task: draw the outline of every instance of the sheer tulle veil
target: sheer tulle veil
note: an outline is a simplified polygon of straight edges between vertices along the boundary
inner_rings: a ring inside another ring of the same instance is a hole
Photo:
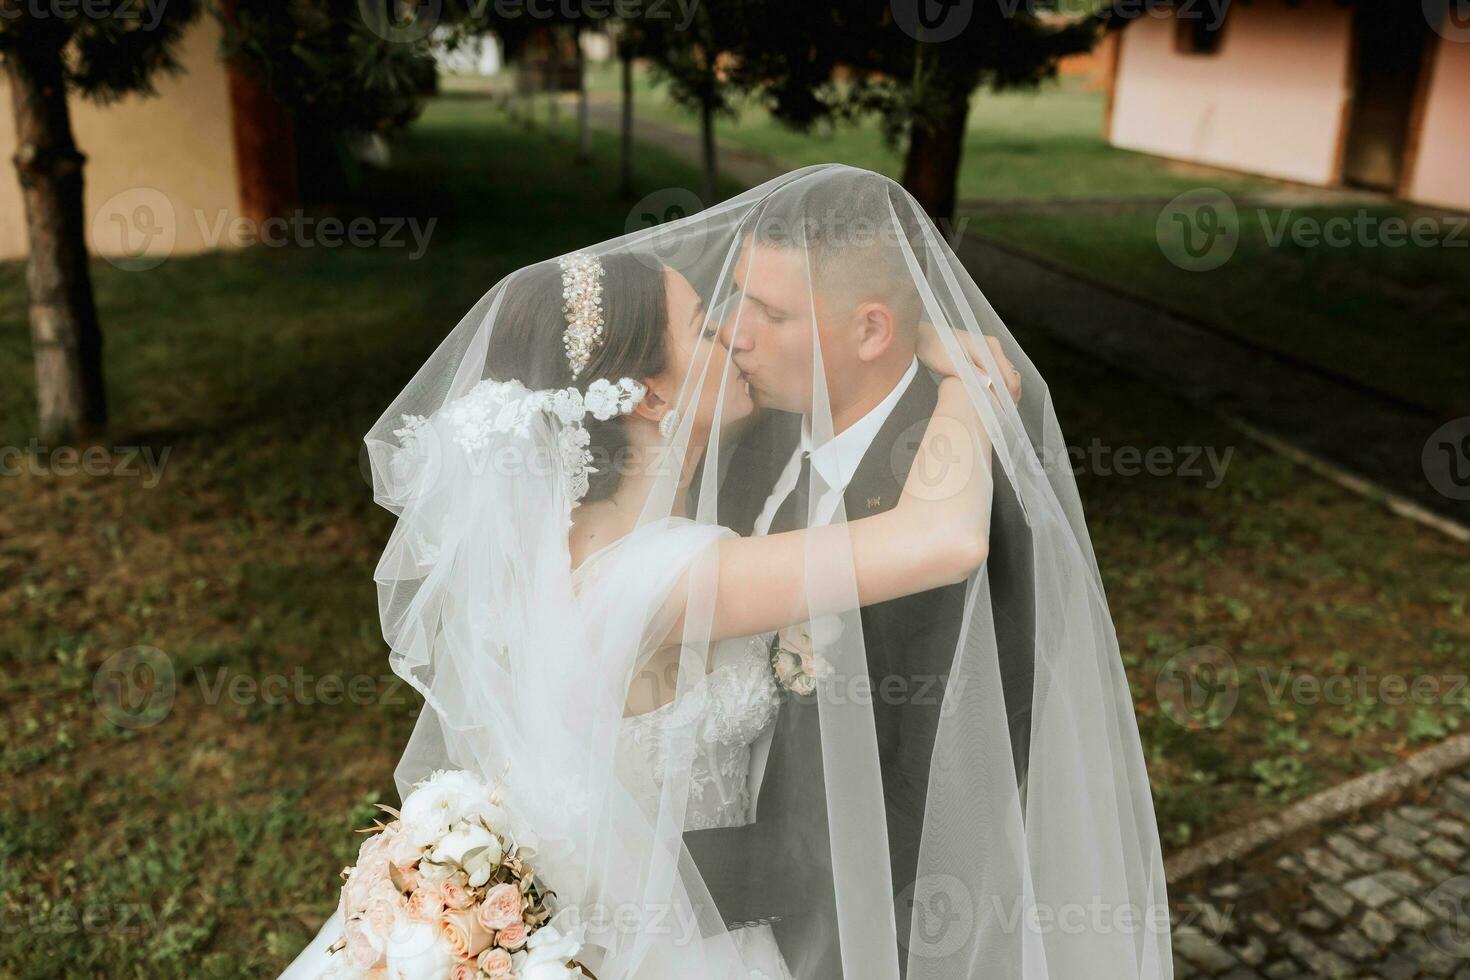
[[[375,575],[393,668],[422,694],[425,705],[397,773],[401,792],[434,769],[465,768],[498,786],[560,903],[581,913],[598,978],[752,977],[733,932],[752,922],[770,922],[796,978],[1155,978],[1172,976],[1161,849],[1127,680],[1063,439],[1045,383],[936,228],[897,183],[864,171],[829,164],[795,171],[697,214],[514,272],[495,285],[464,317],[366,436],[376,500],[398,518]],[[805,590],[791,600],[817,670],[812,694],[786,691],[748,829],[690,832],[686,819],[699,761],[700,726],[666,725],[657,748],[656,789],[640,786],[617,748],[631,693],[654,671],[665,702],[698,698],[711,664],[752,641],[720,633],[719,606],[752,585],[721,574],[724,543],[762,532],[776,485],[796,474]],[[934,378],[922,363],[894,392],[882,425],[859,427],[869,444],[831,470],[822,451],[849,443],[849,381],[868,367],[842,340],[844,316],[871,303],[904,328],[930,330],[949,355],[988,440],[989,557],[965,582],[881,604],[862,604],[863,556],[850,545],[848,528],[893,506],[915,467],[943,467],[943,458],[915,457],[933,409]],[[699,309],[660,453],[632,453],[619,433],[646,381],[606,373],[602,349],[675,329],[651,299],[631,307],[621,278],[651,274],[691,287]],[[574,567],[567,532],[578,510],[633,473],[647,489],[632,530]],[[1021,401],[995,397],[1002,368],[982,339],[994,338],[1021,376]]]

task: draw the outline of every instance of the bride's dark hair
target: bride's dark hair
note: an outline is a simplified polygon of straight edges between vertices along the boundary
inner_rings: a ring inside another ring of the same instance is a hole
[[[496,366],[496,380],[516,378],[530,389],[557,389],[574,386],[585,392],[591,382],[600,378],[616,381],[626,377],[638,380],[661,373],[668,365],[666,287],[662,267],[653,259],[625,252],[600,257],[605,273],[602,281],[603,339],[580,377],[575,379],[562,341],[567,322],[563,308],[562,272],[554,259],[523,269],[508,280],[488,345],[487,362]],[[589,474],[589,488],[583,503],[607,498],[617,489],[621,478],[619,462],[629,444],[623,416],[600,421],[589,414],[584,420],[596,472]]]

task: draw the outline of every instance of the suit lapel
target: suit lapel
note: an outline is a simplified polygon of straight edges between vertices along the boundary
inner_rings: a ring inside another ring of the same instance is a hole
[[[847,519],[852,520],[891,509],[896,504],[923,437],[925,426],[937,403],[938,386],[925,368],[921,367],[870,444],[843,495]]]
[[[730,455],[721,485],[721,523],[743,536],[752,534],[755,521],[787,461],[799,442],[801,416],[768,409],[750,431],[746,432]]]

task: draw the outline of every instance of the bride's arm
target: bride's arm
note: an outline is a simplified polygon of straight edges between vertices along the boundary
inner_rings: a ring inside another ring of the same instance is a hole
[[[963,581],[984,562],[987,554],[991,491],[991,444],[961,380],[948,376],[941,381],[937,403],[898,503],[889,511],[845,523],[760,537],[728,538],[719,543],[711,631],[712,639],[751,635],[811,618],[810,610],[847,606],[855,587],[857,604],[865,606]],[[682,608],[689,584],[688,580],[672,599]],[[678,637],[684,624],[682,615],[669,635]]]
[[[779,628],[811,617],[809,610],[846,606],[855,586],[857,605],[866,606],[962,581],[983,564],[987,554],[991,491],[991,445],[961,380],[948,376],[940,381],[938,401],[897,505],[883,513],[845,523],[760,537],[726,539],[720,546],[713,633],[719,637],[748,635]],[[850,547],[850,563],[843,552]]]

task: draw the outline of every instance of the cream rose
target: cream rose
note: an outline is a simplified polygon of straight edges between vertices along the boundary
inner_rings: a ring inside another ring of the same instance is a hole
[[[495,930],[503,929],[521,920],[522,904],[521,894],[515,885],[508,883],[501,883],[490,889],[478,910],[479,919],[482,925],[488,929]]]
[[[508,950],[516,950],[526,943],[526,928],[523,921],[518,920],[497,931],[495,938],[496,944]]]
[[[454,955],[461,958],[476,956],[489,945],[493,937],[491,932],[481,925],[473,909],[447,910],[440,919],[441,931]]]
[[[510,954],[502,948],[492,947],[481,952],[478,961],[478,969],[492,980],[504,980],[512,975],[513,962]]]
[[[415,921],[437,923],[445,910],[445,903],[439,886],[431,883],[421,883],[409,897],[406,907],[407,914]]]

